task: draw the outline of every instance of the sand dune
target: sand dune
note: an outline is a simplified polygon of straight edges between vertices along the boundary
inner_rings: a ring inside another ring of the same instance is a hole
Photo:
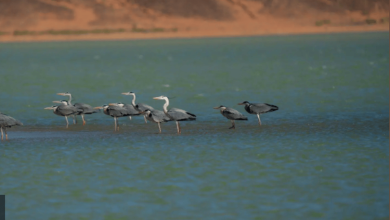
[[[272,34],[293,34],[343,32],[358,31],[389,31],[388,16],[389,1],[377,0],[368,1],[362,0],[351,1],[347,0],[247,0],[164,0],[63,0],[3,0],[0,9],[0,41],[40,41],[63,40],[101,40],[157,38],[194,37],[245,36]]]

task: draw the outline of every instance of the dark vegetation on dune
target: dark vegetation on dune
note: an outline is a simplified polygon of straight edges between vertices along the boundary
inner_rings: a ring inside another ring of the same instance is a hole
[[[281,14],[295,14],[300,13],[311,10],[323,11],[332,12],[339,12],[341,13],[347,10],[350,11],[358,11],[363,14],[367,14],[371,11],[377,9],[388,10],[389,6],[389,0],[329,0],[325,1],[321,0],[250,0],[264,3],[264,11],[276,13]]]
[[[250,1],[254,1],[261,2],[264,6],[262,10],[257,11],[257,13],[267,13],[277,16],[298,16],[303,13],[308,12],[318,12],[322,11],[340,13],[344,13],[347,11],[357,11],[367,16],[370,12],[377,10],[388,10],[389,6],[389,0],[244,0],[136,0],[112,0],[108,1],[88,0],[53,0],[49,1],[39,0],[0,0],[0,28],[16,27],[19,28],[27,28],[42,19],[47,19],[70,20],[74,19],[74,8],[81,7],[92,9],[96,17],[96,19],[88,23],[93,26],[119,24],[138,24],[136,22],[144,19],[155,20],[159,19],[157,13],[161,15],[174,16],[188,18],[199,18],[211,20],[222,20],[226,21],[233,20],[236,12],[236,5],[248,12],[250,17],[255,18],[256,14],[249,11],[243,3]],[[367,21],[366,24],[372,24],[374,21]],[[325,24],[325,23],[318,24],[318,26]],[[116,7],[112,7],[115,3]]]

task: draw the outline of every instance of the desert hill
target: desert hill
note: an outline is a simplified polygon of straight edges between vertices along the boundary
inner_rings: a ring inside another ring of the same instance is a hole
[[[385,0],[0,0],[0,39],[11,35],[15,36],[42,35],[77,35],[99,33],[164,33],[171,32],[182,33],[186,32],[197,33],[217,33],[221,35],[225,33],[232,35],[243,33],[253,34],[293,32],[304,28],[326,30],[338,29],[342,27],[356,29],[356,26],[382,25],[376,28],[366,27],[362,29],[373,29],[388,30],[388,19],[389,1]]]

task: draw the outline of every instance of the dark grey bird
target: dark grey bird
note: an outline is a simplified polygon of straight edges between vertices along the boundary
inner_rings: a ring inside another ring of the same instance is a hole
[[[248,120],[246,116],[243,115],[238,111],[232,108],[226,107],[222,105],[221,105],[217,107],[214,107],[214,109],[220,109],[221,114],[225,117],[231,120],[232,125],[233,126],[228,129],[235,129],[235,120]]]
[[[44,109],[49,110],[53,110],[53,113],[57,115],[65,117],[67,125],[66,124],[66,128],[68,128],[69,122],[67,117],[70,116],[74,115],[80,112],[79,111],[76,107],[75,107],[71,105],[67,104],[62,104],[58,106],[53,106],[44,108]]]
[[[73,106],[79,111],[74,115],[80,115],[82,119],[83,123],[84,126],[86,123],[84,116],[86,114],[91,114],[99,112],[96,110],[91,106],[87,104],[83,103],[75,103]],[[60,100],[62,101],[53,101],[53,103],[58,103],[66,105],[71,105],[68,101],[64,100]]]
[[[167,108],[169,105],[169,101],[168,97],[164,96],[158,96],[160,97],[155,97],[152,99],[161,100],[165,100],[165,104],[163,105],[163,109],[166,116],[167,116],[172,120],[176,121],[177,129],[179,135],[181,132],[179,121],[191,121],[196,120],[196,115],[181,109],[173,108],[169,110]]]
[[[76,115],[80,115],[81,116],[83,121],[83,125],[87,124],[86,123],[85,118],[84,120],[84,115],[87,114],[92,114],[98,112],[96,111],[95,111],[93,107],[87,104],[83,103],[76,103],[72,105],[76,107],[76,108],[80,110]],[[68,102],[70,106],[71,104],[72,106],[71,100],[72,102],[72,97],[71,93],[67,92],[63,93],[57,93],[57,95],[68,96],[69,98]],[[73,114],[73,122],[76,123],[78,122],[76,120],[75,122],[75,117]]]
[[[119,127],[118,118],[121,117],[129,116],[128,110],[124,108],[121,104],[117,103],[110,103],[109,105],[105,105],[97,107],[94,108],[97,109],[103,109],[104,114],[108,115],[114,118],[115,128],[115,132],[118,128],[119,131]]]
[[[153,110],[154,108],[149,105],[142,103],[137,103],[137,104],[135,103],[136,97],[135,93],[133,92],[126,92],[121,94],[125,95],[129,95],[133,96],[132,103],[132,104],[136,110],[138,110],[141,114],[141,112],[145,112],[147,110]],[[145,115],[144,116],[145,123],[147,123],[147,119]]]
[[[0,112],[0,124],[1,136],[1,140],[3,140],[3,128],[5,133],[6,139],[7,140],[8,140],[7,129],[8,128],[12,128],[10,127],[15,126],[24,125],[18,120],[17,120],[10,116],[4,114]]]
[[[277,106],[265,103],[251,103],[247,101],[245,101],[237,105],[245,105],[245,109],[248,113],[252,114],[256,114],[258,118],[259,124],[261,127],[261,122],[260,115],[266,113],[275,111],[279,109]]]
[[[173,120],[169,118],[163,111],[157,110],[156,109],[152,110],[150,110],[148,109],[143,112],[147,119],[148,120],[152,122],[158,123],[159,133],[161,133],[161,128],[160,123],[165,122],[167,122]]]
[[[143,114],[141,113],[131,104],[117,103],[113,103],[123,108],[126,109],[128,115],[130,120],[132,119],[132,116],[137,116]]]

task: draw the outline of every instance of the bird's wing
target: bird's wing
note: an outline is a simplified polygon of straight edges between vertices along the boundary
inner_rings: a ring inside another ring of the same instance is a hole
[[[238,111],[232,108],[227,108],[223,111],[223,115],[229,119],[236,120],[240,119],[243,120],[247,119],[246,116],[243,115]]]
[[[76,107],[80,113],[86,114],[90,114],[95,113],[98,111],[96,110],[91,106],[87,104],[83,103],[76,103],[75,102],[74,107]]]
[[[152,110],[151,112],[151,116],[155,122],[165,122],[173,120],[167,116],[166,115],[163,111],[157,110]]]
[[[3,127],[9,127],[17,125],[24,125],[18,120],[14,119],[14,118],[4,114],[0,113],[0,126]]]
[[[250,104],[249,107],[251,111],[252,112],[256,114],[267,113],[265,112],[275,111],[279,108],[276,106],[265,103],[252,103],[254,104]]]
[[[144,111],[148,109],[151,110],[155,109],[151,106],[143,103],[138,103],[136,106],[136,108],[140,110],[140,111]]]
[[[61,105],[59,106],[58,106],[56,111],[63,115],[64,116],[66,116],[78,113],[80,110],[79,111],[76,107],[69,105]]]
[[[140,115],[139,111],[137,111],[133,105],[128,104],[124,104],[124,108],[126,109],[128,115],[134,116],[139,115]]]
[[[113,117],[118,117],[127,116],[129,115],[126,109],[118,106],[110,106],[107,110],[108,114]]]
[[[196,116],[193,114],[186,111],[182,109],[173,108],[168,111],[168,115],[172,118],[177,121],[192,120],[196,120]]]

